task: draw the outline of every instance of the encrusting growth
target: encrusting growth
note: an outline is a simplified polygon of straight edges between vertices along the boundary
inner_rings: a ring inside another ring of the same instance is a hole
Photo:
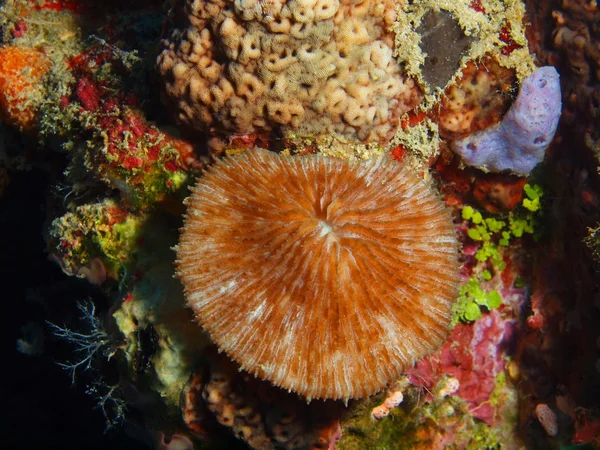
[[[217,162],[197,183],[186,203],[188,209],[177,250],[177,273],[184,286],[187,302],[217,345],[248,372],[307,398],[340,399],[358,398],[375,393],[424,356],[443,344],[450,319],[450,307],[458,286],[457,240],[449,211],[428,184],[392,160],[378,159],[362,162],[316,156],[284,157],[260,149]]]

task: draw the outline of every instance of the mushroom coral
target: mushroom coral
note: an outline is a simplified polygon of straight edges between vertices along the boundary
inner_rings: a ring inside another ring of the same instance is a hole
[[[177,251],[177,274],[183,284],[188,303],[217,346],[249,373],[307,398],[342,399],[358,398],[375,393],[419,359],[441,346],[447,333],[451,305],[459,283],[458,243],[450,212],[427,183],[396,162],[384,158],[358,162],[318,156],[288,157],[258,149],[217,162],[197,183],[186,201],[187,211]]]

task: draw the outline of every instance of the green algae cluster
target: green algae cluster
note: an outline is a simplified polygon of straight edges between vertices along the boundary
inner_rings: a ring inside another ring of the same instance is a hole
[[[460,322],[466,323],[478,320],[482,315],[482,309],[489,311],[499,307],[502,303],[502,295],[496,290],[486,291],[482,286],[478,278],[472,276],[466,284],[461,287],[458,298],[452,307],[452,315],[451,328]]]
[[[525,184],[524,189],[524,197],[522,203],[522,208],[512,212],[503,220],[492,217],[484,217],[482,213],[467,205],[462,210],[461,215],[463,219],[469,222],[469,227],[466,235],[474,241],[481,243],[481,247],[476,251],[475,258],[481,262],[491,261],[494,267],[500,271],[504,270],[505,264],[502,259],[503,252],[502,248],[508,247],[514,239],[529,235],[536,237],[536,227],[541,206],[540,200],[543,195],[543,189],[538,185]]]
[[[488,290],[484,287],[486,281],[491,280],[496,273],[500,273],[506,269],[506,263],[504,259],[505,250],[514,243],[516,239],[521,238],[525,235],[530,235],[536,238],[539,234],[539,215],[541,211],[541,199],[543,195],[543,189],[538,185],[526,184],[523,189],[524,195],[521,206],[504,217],[498,218],[490,216],[485,217],[483,213],[468,205],[463,207],[461,214],[462,219],[466,221],[468,226],[466,234],[471,240],[480,244],[474,256],[477,263],[483,265],[475,273],[461,288],[457,299],[452,308],[452,326],[461,323],[469,323],[477,320],[486,312],[499,307],[502,303],[502,295],[496,290]]]

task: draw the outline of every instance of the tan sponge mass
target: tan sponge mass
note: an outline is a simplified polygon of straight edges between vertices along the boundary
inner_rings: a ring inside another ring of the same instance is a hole
[[[405,77],[393,54],[395,34],[390,29],[397,15],[393,0],[180,0],[173,16],[174,29],[165,41],[156,64],[164,82],[164,101],[178,123],[200,130],[243,134],[279,129],[283,131],[312,135],[335,133],[369,142],[379,142],[389,140],[396,130],[401,115],[415,106],[421,98],[414,81]]]

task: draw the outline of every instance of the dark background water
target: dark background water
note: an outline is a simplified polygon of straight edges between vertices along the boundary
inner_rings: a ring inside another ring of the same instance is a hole
[[[0,403],[2,407],[2,417],[0,421],[0,447],[6,449],[124,449],[133,450],[150,448],[141,441],[131,438],[124,428],[118,427],[105,433],[105,418],[96,407],[96,400],[86,393],[91,377],[85,373],[78,376],[73,387],[69,374],[57,365],[57,361],[68,361],[72,356],[72,348],[66,343],[53,338],[45,323],[46,318],[62,324],[65,318],[77,313],[75,302],[101,294],[85,281],[66,276],[55,263],[48,260],[43,234],[46,217],[46,195],[50,186],[46,174],[38,170],[11,173],[11,182],[0,201],[0,284],[3,289],[0,298],[2,306],[2,382],[0,386]],[[22,327],[28,323],[34,328],[43,330],[45,338],[43,352],[37,357],[17,352],[17,340],[23,336]]]

